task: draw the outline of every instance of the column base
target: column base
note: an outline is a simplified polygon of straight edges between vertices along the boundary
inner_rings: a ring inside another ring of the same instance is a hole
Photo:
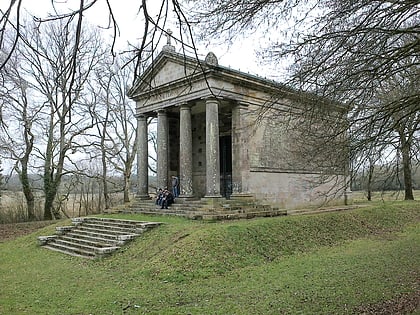
[[[207,199],[213,199],[222,198],[222,195],[218,194],[220,195],[205,195],[202,199],[206,200]]]
[[[254,200],[255,198],[256,197],[252,194],[248,193],[241,193],[235,192],[230,195],[230,198],[236,200],[244,200],[242,199]]]
[[[212,195],[210,196],[203,196],[205,197],[201,198],[201,201],[206,203],[207,207],[212,208],[217,208],[219,207],[221,203],[224,198],[220,195]]]
[[[188,194],[182,195],[182,194],[177,197],[175,198],[178,199],[184,199],[189,200],[195,198],[195,196],[191,194],[192,195]]]

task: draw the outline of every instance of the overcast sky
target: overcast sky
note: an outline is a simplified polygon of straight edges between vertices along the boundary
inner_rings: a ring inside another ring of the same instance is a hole
[[[255,48],[258,48],[258,38],[248,39],[239,38],[233,45],[213,43],[208,46],[198,45],[198,54],[203,58],[209,51],[213,51],[219,59],[219,64],[228,67],[264,77],[269,75],[270,68],[266,67],[262,67],[255,56]],[[117,48],[122,49],[127,47],[127,42],[134,44],[139,43],[142,32],[143,21],[138,16],[138,12],[139,0],[110,0],[114,14],[120,29],[120,35],[117,39]],[[102,27],[106,27],[108,23],[108,11],[105,1],[98,1],[94,6],[87,11],[85,15],[86,19],[91,23]],[[23,0],[24,9],[35,16],[43,18],[54,12],[51,5],[51,0]],[[60,1],[56,1],[56,8],[68,12],[69,9],[77,9],[80,2],[79,0],[64,0]],[[157,7],[162,3],[158,0],[150,0],[147,5]],[[181,44],[175,44],[177,50],[181,52]],[[109,36],[113,33],[110,31]],[[148,8],[153,10],[153,7]],[[176,27],[174,26],[174,32]]]

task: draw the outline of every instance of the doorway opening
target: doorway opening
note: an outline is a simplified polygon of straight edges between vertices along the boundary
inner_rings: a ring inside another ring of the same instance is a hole
[[[230,195],[232,194],[232,139],[230,135],[228,136],[223,136],[219,138],[220,160],[220,189],[221,195],[227,199],[230,199]]]

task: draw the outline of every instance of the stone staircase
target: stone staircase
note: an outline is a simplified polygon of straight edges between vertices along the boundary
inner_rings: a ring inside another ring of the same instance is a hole
[[[269,205],[259,203],[250,196],[238,199],[213,198],[189,199],[177,198],[175,202],[167,209],[162,209],[156,205],[154,200],[144,200],[136,199],[129,205],[122,208],[109,210],[110,213],[138,213],[154,215],[162,215],[181,216],[191,219],[214,220],[238,219],[260,217],[269,217],[283,215],[287,214],[286,210],[273,207]]]
[[[55,235],[38,237],[39,246],[74,256],[79,256],[92,259],[101,258],[110,255],[124,245],[146,231],[162,224],[158,222],[150,222],[104,218],[89,217],[73,218],[72,221],[73,225],[67,226],[57,227]]]

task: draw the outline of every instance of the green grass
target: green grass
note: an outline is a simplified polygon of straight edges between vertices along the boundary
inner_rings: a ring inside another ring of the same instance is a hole
[[[54,225],[30,235],[0,244],[0,314],[353,314],[360,305],[373,304],[418,290],[420,251],[420,202],[400,202],[375,203],[368,207],[345,212],[305,216],[282,217],[212,223],[167,217],[151,217],[136,215],[120,215],[115,217],[166,222],[163,226],[146,233],[111,257],[98,261],[92,261],[65,255],[37,247],[36,236],[54,233]]]

